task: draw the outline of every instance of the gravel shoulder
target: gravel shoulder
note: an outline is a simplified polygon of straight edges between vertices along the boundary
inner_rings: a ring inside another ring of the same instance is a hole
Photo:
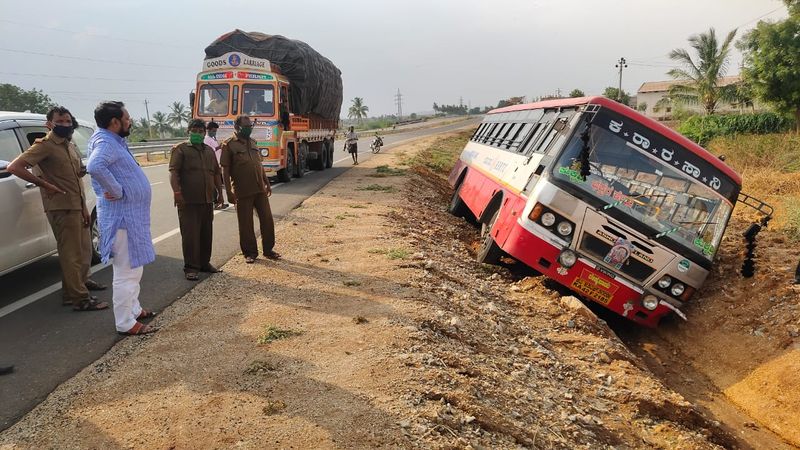
[[[126,339],[58,389],[19,422],[0,434],[0,449],[33,448],[372,448],[376,447],[469,448],[712,448],[737,446],[735,439],[674,391],[664,386],[609,328],[572,297],[558,293],[546,280],[474,263],[475,227],[443,211],[450,193],[441,176],[422,165],[411,171],[406,165],[439,146],[463,143],[463,135],[422,139],[381,154],[332,181],[276,225],[281,262],[260,260],[249,266],[238,256],[162,313],[154,322],[162,328],[156,335]]]

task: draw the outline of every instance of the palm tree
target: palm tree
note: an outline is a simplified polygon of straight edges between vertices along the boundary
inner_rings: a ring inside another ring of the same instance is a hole
[[[715,110],[719,101],[730,97],[730,88],[718,85],[727,71],[731,45],[737,30],[730,31],[720,46],[714,29],[710,28],[708,32],[690,36],[689,41],[691,47],[697,54],[696,62],[686,49],[675,49],[670,52],[669,58],[683,66],[669,70],[668,74],[680,82],[670,89],[670,95],[673,99],[687,103],[701,105],[707,114],[712,114]]]
[[[186,108],[181,102],[173,102],[170,106],[170,112],[167,118],[169,124],[179,129],[182,128],[182,124],[186,121],[187,125],[191,117],[190,112]]]
[[[170,121],[166,114],[159,111],[153,114],[152,121],[152,125],[158,134],[163,140],[163,135],[164,131],[169,130]]]
[[[355,97],[352,101],[352,105],[350,106],[348,114],[348,118],[353,118],[357,119],[360,124],[365,117],[366,119],[369,108],[363,104],[363,98],[359,97]]]

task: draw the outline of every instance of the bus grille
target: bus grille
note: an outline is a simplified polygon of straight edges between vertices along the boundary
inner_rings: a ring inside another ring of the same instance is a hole
[[[598,261],[602,261],[606,255],[610,252],[612,245],[592,235],[585,234],[581,243],[581,250],[595,257]],[[643,281],[652,275],[656,270],[631,256],[623,265],[620,271],[629,276],[640,281]]]

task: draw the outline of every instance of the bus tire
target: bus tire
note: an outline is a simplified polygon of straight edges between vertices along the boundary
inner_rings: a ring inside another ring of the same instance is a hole
[[[500,208],[497,208],[488,224],[482,224],[481,231],[481,245],[477,254],[477,261],[484,264],[497,264],[502,256],[504,256],[504,252],[494,240],[491,234],[491,230],[499,215]]]
[[[298,158],[297,160],[295,178],[303,178],[307,169],[308,159],[308,143],[304,141],[305,142],[301,142],[298,148]]]
[[[451,198],[450,203],[448,207],[448,212],[457,217],[465,217],[470,212],[469,209],[460,196],[461,187],[463,186],[463,182],[459,182]]]
[[[293,163],[294,159],[294,155],[292,150],[290,146],[287,152],[286,168],[280,169],[277,174],[278,181],[285,183],[291,181],[291,177],[294,170],[294,165]]]

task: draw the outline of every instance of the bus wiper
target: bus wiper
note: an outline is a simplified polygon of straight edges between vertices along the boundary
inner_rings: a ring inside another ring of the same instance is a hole
[[[586,181],[588,177],[591,173],[590,163],[591,164],[589,159],[591,151],[591,148],[589,144],[589,138],[590,126],[588,123],[586,127],[581,134],[580,138],[583,143],[579,156],[580,168],[580,174],[584,182]]]
[[[678,230],[681,227],[675,227],[668,229],[651,236],[651,239],[657,239],[668,235]]]
[[[642,194],[634,196],[628,196],[624,199],[615,201],[607,204],[602,208],[605,210],[615,207],[627,201],[628,200],[632,200],[642,198],[654,198],[667,197],[669,194],[658,194],[652,193],[654,194]]]

